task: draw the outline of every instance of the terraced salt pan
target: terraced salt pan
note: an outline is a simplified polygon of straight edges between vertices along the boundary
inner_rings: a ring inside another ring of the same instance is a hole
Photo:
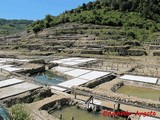
[[[11,78],[13,79],[9,79],[1,81],[0,82],[0,88],[3,87],[15,84],[20,83],[25,81],[14,78]]]
[[[84,74],[91,72],[91,70],[77,69],[76,69],[66,72],[63,73],[71,76],[76,77],[77,77]]]
[[[67,61],[69,62],[64,62],[63,65],[70,66],[72,66],[82,64],[82,62],[78,61]]]
[[[146,77],[140,76],[128,75],[124,75],[119,78],[123,79],[133,81],[145,82],[150,83],[154,83],[155,84],[157,82],[158,78]]]
[[[22,70],[22,68],[18,68],[10,67],[6,67],[2,69],[6,69],[4,70],[11,72],[15,71]]]
[[[69,88],[71,88],[73,86],[78,86],[88,82],[92,80],[95,80],[96,79],[110,74],[110,72],[93,71],[92,70],[78,69],[66,67],[61,67],[57,66],[59,67],[52,68],[60,72],[64,72],[62,73],[69,75],[76,78],[69,80],[65,82],[63,82],[57,85],[64,87]],[[51,86],[51,88],[53,87],[53,89],[58,89],[56,90],[63,91],[63,90],[66,91],[64,89],[60,89],[59,87]],[[68,72],[65,72],[66,71]]]
[[[65,82],[58,84],[60,86],[70,88],[73,86],[76,86],[81,85],[87,82],[86,80],[78,78],[74,78],[74,79],[69,80]]]
[[[88,59],[80,59],[74,61],[85,63],[83,62],[87,62],[92,61],[97,59],[86,58]]]
[[[26,83],[22,83],[15,85],[3,88],[0,89],[0,99],[2,99],[17,95],[28,91],[40,88],[40,86],[34,84],[28,83],[24,82]]]
[[[15,61],[23,62],[27,62],[31,60],[23,59],[16,59]]]
[[[15,65],[0,65],[0,69],[1,68],[13,67]]]
[[[58,66],[52,69],[59,72],[65,72],[75,69],[75,68],[64,67]]]
[[[91,72],[81,76],[79,76],[79,78],[87,80],[87,81],[94,80],[96,79],[110,74],[110,72],[105,72],[97,71],[93,71]]]
[[[81,58],[65,58],[67,59],[63,59],[52,61],[51,62],[55,63],[59,63],[60,64],[66,62],[68,62],[80,59]]]
[[[11,62],[15,60],[16,59],[8,58],[0,58],[0,61],[8,62],[7,61]]]
[[[160,79],[159,79],[157,84],[160,85]]]
[[[61,61],[67,61],[65,62],[70,61],[80,60],[82,58],[75,57],[73,58],[69,58],[61,59]]]
[[[57,63],[68,66],[72,66],[81,64],[91,61],[96,60],[97,59],[87,58],[65,58],[67,59],[63,59],[52,61],[50,62]]]
[[[56,63],[60,64],[66,62],[62,60],[54,60],[56,61],[51,61],[52,63]]]
[[[155,118],[147,116],[143,117],[142,115],[139,120],[160,120],[159,118]]]
[[[64,91],[68,90],[60,87],[55,86],[51,86],[51,89],[53,89],[64,92]]]

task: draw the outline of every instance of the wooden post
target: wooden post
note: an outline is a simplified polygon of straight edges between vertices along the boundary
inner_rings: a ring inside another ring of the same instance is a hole
[[[120,108],[120,103],[118,103],[117,109],[119,112]]]
[[[75,99],[77,98],[76,95],[75,91],[74,93]]]
[[[116,104],[114,104],[113,112],[117,111],[116,110]],[[116,115],[112,116],[115,117],[115,116]]]

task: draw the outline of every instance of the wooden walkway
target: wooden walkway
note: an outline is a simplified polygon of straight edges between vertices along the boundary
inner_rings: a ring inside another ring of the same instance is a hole
[[[93,93],[85,91],[72,89],[72,93],[74,93],[75,97],[75,99],[77,94],[90,97],[91,96],[92,96],[96,99],[102,100],[105,101],[109,101],[113,102],[117,104],[121,104],[130,106],[142,108],[154,111],[159,111],[160,113],[160,109],[156,108],[158,109],[149,107],[146,106],[143,106],[136,104],[121,102],[123,101],[113,100],[112,98],[108,98],[108,97]]]

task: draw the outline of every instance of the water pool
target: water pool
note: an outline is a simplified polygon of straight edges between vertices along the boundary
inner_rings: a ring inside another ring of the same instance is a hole
[[[32,77],[36,79],[36,83],[37,82],[40,84],[45,85],[43,84],[47,83],[47,85],[51,85],[58,84],[67,80],[63,77],[61,76],[59,76],[49,71],[45,71],[45,72],[35,74],[30,77]]]
[[[9,113],[8,114],[7,110],[5,110],[3,106],[0,105],[0,120],[11,120]]]
[[[114,118],[106,116],[104,117],[101,113],[97,113],[89,112],[85,110],[76,108],[76,106],[69,106],[71,107],[66,107],[60,110],[57,110],[52,113],[52,115],[56,117],[57,118],[59,118],[60,115],[62,115],[62,120],[72,120],[72,117],[74,117],[74,120],[126,120],[123,118]]]
[[[159,100],[160,96],[160,90],[156,90],[148,88],[137,87],[129,86],[123,86],[117,90],[116,93],[127,94],[125,95],[136,96],[142,98],[151,99],[155,100]]]

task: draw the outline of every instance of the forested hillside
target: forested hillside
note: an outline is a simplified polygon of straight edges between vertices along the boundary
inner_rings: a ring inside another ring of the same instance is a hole
[[[27,30],[27,26],[31,24],[33,21],[31,20],[12,20],[0,19],[0,35],[2,36],[3,35],[7,35],[12,34],[25,30]]]
[[[42,29],[51,27],[61,23],[72,22],[76,22],[94,24],[102,25],[113,26],[132,27],[136,27],[140,29],[144,29],[153,31],[159,31],[160,29],[160,0],[96,0],[96,1],[85,4],[85,3],[78,7],[69,11],[66,11],[58,16],[55,16],[47,15],[44,20],[38,20],[35,22],[30,26],[30,30],[32,30],[35,32],[41,31]]]

